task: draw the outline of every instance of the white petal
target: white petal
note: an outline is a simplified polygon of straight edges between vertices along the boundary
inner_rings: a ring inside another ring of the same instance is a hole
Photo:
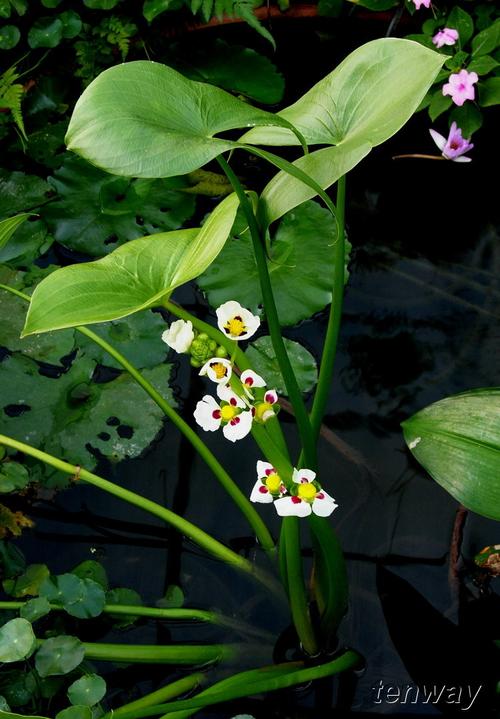
[[[245,401],[234,392],[226,385],[222,384],[218,384],[216,391],[219,398],[227,402],[236,407],[245,408],[246,406]]]
[[[252,314],[248,309],[244,308],[236,301],[229,301],[218,307],[216,311],[218,325],[220,330],[227,336],[236,341],[247,339],[253,335],[260,325],[260,318]],[[237,316],[241,318],[247,331],[238,336],[234,336],[228,333],[225,327],[227,322]]]
[[[191,321],[177,320],[170,324],[170,327],[162,333],[162,340],[170,347],[179,353],[187,353],[194,338],[194,333]]]
[[[219,328],[225,334],[224,326],[226,322],[236,316],[239,316],[243,308],[241,306],[238,302],[234,301],[228,301],[219,306],[216,310],[216,314]]]
[[[245,340],[254,335],[258,329],[261,322],[259,317],[253,314],[248,310],[242,307],[241,312],[241,316],[247,329],[248,330],[237,338],[240,340]]]
[[[264,387],[266,384],[265,380],[260,376],[250,369],[243,371],[240,378],[243,384],[248,386],[249,388],[258,387]]]
[[[277,499],[274,503],[279,516],[292,516],[305,517],[311,514],[312,510],[310,504],[304,501],[294,502],[292,497],[288,496]]]
[[[258,478],[263,478],[267,476],[267,471],[270,470],[273,472],[275,471],[273,466],[271,463],[260,460],[258,460],[256,465],[257,475]]]
[[[220,410],[219,405],[213,397],[209,395],[205,395],[197,404],[194,413],[194,417],[198,425],[199,425],[206,431],[216,431],[219,427],[221,423],[221,419],[213,416],[214,411]]]
[[[278,401],[278,397],[277,393],[275,389],[271,389],[273,390],[268,390],[265,392],[264,401],[268,403],[269,404],[274,404]]]
[[[312,482],[315,478],[317,474],[313,471],[308,469],[302,469],[298,470],[294,467],[292,480],[296,483],[301,484],[306,483],[302,480],[304,480],[308,483]]]
[[[200,370],[199,375],[203,376],[208,375],[209,379],[219,384],[227,384],[232,374],[232,367],[230,359],[213,357],[204,364]],[[222,364],[227,369],[224,377],[218,378],[216,372],[211,368],[214,363]]]
[[[234,425],[230,422],[223,427],[223,433],[226,438],[231,441],[234,442],[243,438],[251,431],[252,421],[253,419],[250,411],[246,411],[241,413],[234,418],[238,420]]]
[[[263,484],[259,479],[255,484],[252,490],[250,497],[250,502],[261,503],[273,503],[273,497]],[[266,491],[260,491],[264,489]]]
[[[429,129],[429,132],[438,148],[441,152],[443,150],[447,142],[447,139],[442,135],[436,131],[432,129]]]
[[[322,491],[317,494],[323,495],[323,498],[316,497],[312,504],[312,510],[316,515],[324,517],[329,516],[338,506],[335,501],[332,497],[322,490]]]
[[[473,161],[471,160],[473,159],[465,156],[459,156],[457,157],[452,159],[453,162],[458,162],[460,163],[469,162]]]

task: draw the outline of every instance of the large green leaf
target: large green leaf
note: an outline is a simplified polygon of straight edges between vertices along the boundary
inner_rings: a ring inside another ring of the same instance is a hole
[[[74,250],[93,256],[101,256],[113,250],[126,241],[157,232],[178,229],[194,213],[195,198],[180,191],[186,183],[178,178],[163,180],[131,180],[110,175],[71,155],[49,181],[58,194],[58,198],[43,209],[42,214],[57,241]]]
[[[222,201],[213,211],[201,229],[188,229],[159,234],[129,242],[101,260],[65,267],[53,273],[39,284],[33,294],[24,329],[23,336],[39,332],[101,322],[121,318],[158,303],[175,288],[200,275],[212,262],[222,249],[230,232],[238,207],[237,197],[234,193]]]
[[[292,105],[280,111],[279,115],[288,120],[303,134],[308,144],[320,144],[335,145],[356,139],[359,144],[368,143],[375,146],[385,141],[399,130],[415,111],[435,78],[446,57],[413,41],[396,38],[384,38],[369,42],[356,49],[334,70]],[[287,129],[275,127],[251,129],[240,140],[252,144],[283,145],[299,145],[295,135]]]
[[[436,481],[458,501],[474,512],[500,521],[500,387],[474,390],[446,398],[423,409],[402,424],[406,442],[415,457]]]
[[[3,625],[0,629],[0,662],[8,663],[20,661],[29,655],[35,647],[36,639],[31,624],[26,619],[20,618],[16,618]]]
[[[332,245],[336,235],[336,224],[329,211],[310,200],[285,216],[280,224],[271,246],[272,259],[267,262],[281,325],[293,325],[302,320],[310,317],[330,303],[334,262]],[[198,284],[206,293],[210,304],[215,307],[233,298],[256,313],[263,301],[249,232],[244,232],[240,237],[231,239],[215,261],[198,280]]]
[[[29,216],[28,212],[23,214],[8,218],[4,220],[0,220],[0,249],[4,247],[10,239],[18,227],[19,227],[26,221]]]
[[[245,353],[253,369],[265,379],[268,386],[276,389],[279,394],[287,396],[286,386],[275,354],[270,336],[263,336],[251,343]],[[293,365],[298,385],[303,393],[311,390],[317,382],[317,367],[315,359],[309,351],[297,342],[285,338],[284,342],[290,360]]]
[[[85,653],[85,648],[78,638],[64,635],[50,638],[46,640],[36,654],[35,659],[36,668],[41,677],[43,677],[66,674],[76,668],[83,660]]]
[[[67,691],[68,697],[73,705],[79,705],[92,706],[100,702],[106,692],[106,683],[103,678],[96,674],[90,674],[80,678],[71,684]]]
[[[284,119],[254,107],[213,86],[189,80],[171,68],[155,62],[137,61],[115,66],[105,71],[90,84],[76,104],[67,133],[68,148],[95,164],[113,174],[145,178],[168,177],[193,171],[226,151],[237,147],[237,143],[213,136],[224,131],[261,125],[290,125]]]
[[[21,172],[14,172],[10,173],[5,170],[0,170],[0,218],[17,212],[29,210],[42,204],[47,201],[48,194],[51,188],[45,181],[38,177],[33,175],[27,175]]]

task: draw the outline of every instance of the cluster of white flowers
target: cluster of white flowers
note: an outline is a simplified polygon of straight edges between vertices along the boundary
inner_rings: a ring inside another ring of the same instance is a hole
[[[289,492],[276,470],[270,463],[263,461],[257,461],[257,479],[250,496],[251,502],[268,503],[273,502],[277,512],[281,516],[291,516],[306,517],[312,513],[324,517],[329,516],[338,506],[333,498],[322,489],[316,478],[316,473],[308,469],[293,470],[294,488]]]

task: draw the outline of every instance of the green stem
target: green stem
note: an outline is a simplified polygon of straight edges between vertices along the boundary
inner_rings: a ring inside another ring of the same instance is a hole
[[[0,445],[5,445],[35,458],[67,474],[86,482],[160,518],[197,544],[213,556],[259,578],[259,580],[267,584],[270,579],[262,576],[253,564],[230,549],[187,520],[171,511],[152,501],[100,477],[84,469],[66,462],[49,454],[7,436],[0,434]]]
[[[321,361],[318,382],[315,393],[310,417],[314,443],[318,441],[322,421],[325,411],[332,380],[341,321],[344,291],[345,243],[345,175],[338,180],[337,193],[337,209],[338,233],[334,248],[334,271],[331,303],[327,328]]]
[[[249,226],[261,288],[268,325],[273,346],[287,390],[288,395],[293,406],[300,436],[306,459],[310,467],[315,465],[316,450],[311,430],[309,416],[281,335],[281,329],[268,269],[265,249],[261,240],[259,227],[250,202],[247,197],[245,191],[236,175],[223,157],[219,156],[218,161],[239,198]]]
[[[217,624],[224,624],[224,620],[217,615],[216,613],[204,610],[177,608],[159,608],[134,605],[120,605],[106,604],[103,609],[104,614],[121,615],[177,621],[196,621],[207,622]],[[0,610],[18,610],[23,608],[27,603],[27,601],[0,601]],[[49,603],[49,606],[52,611],[64,611],[64,607],[57,604]]]
[[[199,687],[203,682],[206,676],[202,673],[195,673],[167,685],[136,700],[111,711],[104,715],[103,719],[120,719],[123,714],[141,710],[156,704],[168,701]]]
[[[83,326],[76,328],[79,332],[101,347],[106,352],[116,360],[145,391],[187,439],[202,458],[245,517],[254,531],[261,546],[274,557],[275,545],[269,530],[260,515],[252,505],[246,496],[239,488],[196,432],[190,426],[169,404],[148,380],[115,348],[93,331]],[[0,285],[0,287],[30,302],[30,296],[5,285]]]

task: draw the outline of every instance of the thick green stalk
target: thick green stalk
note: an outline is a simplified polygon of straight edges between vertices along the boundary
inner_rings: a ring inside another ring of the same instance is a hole
[[[259,227],[250,202],[238,178],[224,158],[219,156],[218,161],[224,171],[237,195],[249,226],[261,288],[268,325],[273,346],[287,390],[288,395],[293,406],[301,441],[306,459],[310,467],[315,465],[316,450],[311,430],[309,416],[281,335],[281,328],[275,302],[267,264],[265,249],[261,239]]]
[[[202,458],[243,514],[254,531],[259,542],[266,551],[274,553],[275,545],[270,533],[262,518],[206,445],[198,435],[190,426],[170,405],[149,381],[115,348],[93,331],[83,326],[76,328],[79,332],[101,347],[120,364],[143,389],[182,433]],[[7,290],[30,302],[30,296],[5,285],[0,285],[0,288]]]
[[[102,610],[104,614],[121,615],[140,617],[144,617],[172,621],[197,621],[218,624],[224,624],[223,618],[210,611],[194,609],[174,608],[160,608],[135,605],[120,605],[106,604]],[[27,601],[0,601],[0,610],[18,610],[23,608],[27,603]],[[64,607],[57,604],[49,603],[50,611],[64,611]]]
[[[331,303],[327,328],[321,361],[318,382],[315,393],[310,417],[314,443],[317,443],[322,421],[325,411],[332,380],[341,321],[344,291],[345,241],[345,175],[338,180],[337,193],[337,207],[338,235],[334,247],[334,271]]]
[[[129,703],[111,711],[104,715],[103,719],[120,719],[123,714],[141,710],[156,704],[168,701],[197,688],[203,683],[205,676],[203,673],[195,673],[180,679],[144,696],[137,700]]]
[[[0,434],[0,444],[9,447],[33,457],[79,480],[86,482],[160,518],[197,544],[211,555],[246,572],[254,575],[267,585],[269,578],[261,576],[253,564],[230,549],[187,520],[171,511],[152,501],[100,477],[82,468],[68,463],[22,442]]]

